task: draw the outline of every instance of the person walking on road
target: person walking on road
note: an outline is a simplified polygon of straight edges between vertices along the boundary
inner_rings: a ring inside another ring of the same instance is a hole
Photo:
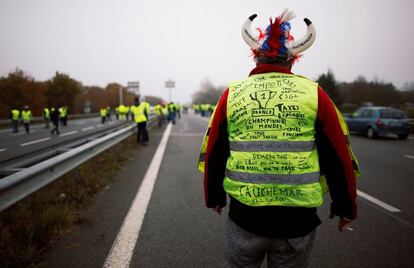
[[[131,108],[131,112],[133,117],[134,122],[137,124],[137,143],[139,143],[145,146],[147,146],[149,141],[148,132],[146,128],[150,110],[145,102],[140,102],[140,101],[139,97],[135,97],[134,104]]]
[[[15,107],[13,107],[10,113],[10,117],[12,124],[12,133],[18,133],[18,127],[20,116],[20,111]]]
[[[104,107],[103,107],[101,108],[100,109],[101,123],[102,125],[106,123],[105,122],[107,117],[108,110]]]
[[[220,215],[226,204],[226,194],[230,196],[225,257],[225,267],[260,267],[267,255],[267,267],[307,267],[317,227],[321,222],[316,209],[322,205],[325,193],[329,191],[332,199],[330,219],[339,216],[338,229],[342,233],[357,216],[356,195],[356,178],[359,174],[358,164],[349,144],[349,135],[345,122],[332,101],[317,83],[291,72],[292,65],[315,40],[315,28],[311,21],[305,18],[308,33],[301,39],[294,41],[290,34],[290,20],[294,18],[293,12],[286,10],[274,21],[270,20],[270,25],[257,37],[249,28],[256,15],[249,17],[242,27],[242,36],[253,52],[256,65],[247,78],[231,83],[221,97],[211,117],[200,154],[199,169],[204,172],[205,205]]]
[[[157,117],[158,123],[158,128],[160,129],[162,126],[163,120],[164,122],[163,107],[163,103],[160,101],[156,106],[155,104],[154,111],[158,118]]]
[[[47,129],[49,128],[50,118],[50,109],[49,107],[45,107],[43,111],[43,117],[45,121],[45,128]]]
[[[51,130],[51,134],[54,135],[55,131],[57,135],[60,135],[59,128],[60,113],[59,109],[55,108],[51,108],[50,110],[51,116],[51,120],[53,124],[54,128]]]
[[[24,106],[24,110],[23,108],[21,119],[24,125],[26,133],[29,134],[30,132],[30,123],[32,122],[33,118],[32,119],[32,114],[28,106]]]
[[[59,113],[59,115],[61,122],[63,126],[67,126],[68,114],[68,108],[67,106],[63,106],[58,109]]]
[[[168,118],[169,120],[167,121],[171,121],[174,125],[176,122],[176,104],[175,106],[174,102],[170,102],[167,104],[168,112]]]

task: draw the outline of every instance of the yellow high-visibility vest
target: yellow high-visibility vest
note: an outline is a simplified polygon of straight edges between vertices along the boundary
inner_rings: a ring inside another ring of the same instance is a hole
[[[147,121],[147,117],[145,115],[144,111],[146,111],[147,107],[148,106],[144,103],[140,103],[140,105],[131,107],[131,111],[134,116],[134,122],[137,123],[145,122]]]
[[[23,110],[22,113],[22,119],[24,123],[29,123],[31,121],[32,117],[31,111],[29,110]]]
[[[318,101],[317,84],[305,78],[290,74],[272,73],[267,73],[250,76],[246,79],[230,84],[227,106],[227,119],[230,147],[230,155],[227,162],[225,177],[223,185],[226,192],[244,204],[251,206],[263,206],[270,205],[312,207],[320,206],[323,202],[323,190],[319,181],[320,175],[318,152],[315,145],[315,125]]]
[[[16,109],[14,109],[11,111],[12,115],[12,120],[19,120],[20,115],[20,111]]]

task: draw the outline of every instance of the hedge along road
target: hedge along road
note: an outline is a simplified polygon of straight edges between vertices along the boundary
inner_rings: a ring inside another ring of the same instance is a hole
[[[143,221],[131,251],[125,251],[126,256],[130,253],[130,267],[222,267],[224,259],[225,226],[226,212],[219,216],[204,207],[203,186],[202,176],[196,169],[199,148],[208,120],[190,112],[172,127],[159,168]],[[330,201],[328,196],[325,203],[318,211],[323,223],[319,228],[312,255],[310,267],[412,267],[414,263],[411,247],[414,243],[413,183],[409,176],[412,171],[413,159],[404,157],[414,150],[413,140],[402,141],[391,139],[369,140],[363,137],[352,136],[353,146],[361,163],[363,177],[358,183],[359,190],[401,211],[391,212],[375,203],[358,197],[359,219],[350,226],[354,230],[340,233],[336,230],[336,221],[328,219]],[[165,131],[165,128],[150,133],[150,146],[138,148],[132,159],[124,166],[108,189],[100,193],[85,213],[91,222],[80,226],[56,245],[39,266],[44,267],[102,267],[110,254],[122,225],[135,198]]]

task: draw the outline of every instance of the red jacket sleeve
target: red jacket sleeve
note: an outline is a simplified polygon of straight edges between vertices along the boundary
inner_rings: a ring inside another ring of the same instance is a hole
[[[316,125],[316,142],[318,150],[321,171],[326,177],[332,201],[331,210],[335,215],[352,219],[357,218],[356,195],[356,190],[355,175],[353,169],[352,162],[346,139],[341,128],[335,107],[328,95],[319,87],[318,90],[318,109]]]
[[[207,145],[205,163],[204,183],[205,203],[207,207],[212,208],[217,206],[224,207],[226,204],[226,194],[223,188],[223,183],[226,167],[227,160],[230,151],[227,130],[227,106],[228,88],[223,94],[218,103],[215,110],[210,129],[208,131],[209,135]]]

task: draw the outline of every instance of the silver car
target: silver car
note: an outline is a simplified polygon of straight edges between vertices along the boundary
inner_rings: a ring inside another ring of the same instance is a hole
[[[368,107],[361,107],[350,116],[345,118],[348,125],[350,131],[365,134],[369,138],[374,138],[383,135],[394,134],[398,136],[398,138],[404,140],[409,136],[410,130],[408,123],[407,117],[403,111],[393,108],[389,107],[373,106]]]

